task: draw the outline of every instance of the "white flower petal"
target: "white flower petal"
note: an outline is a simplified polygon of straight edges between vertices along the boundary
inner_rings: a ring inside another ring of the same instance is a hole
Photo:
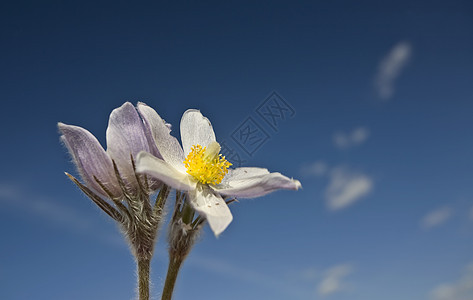
[[[200,145],[203,147],[205,147],[212,142],[216,142],[216,138],[211,124],[209,120],[201,114],[199,110],[194,109],[190,109],[183,113],[180,125],[181,137],[184,152],[187,157],[193,145]]]
[[[269,173],[266,169],[256,168],[239,168],[232,171],[231,175],[226,177],[222,183],[216,186],[211,186],[212,189],[220,194],[230,196],[245,198],[252,198],[262,196],[279,189],[297,190],[302,186],[298,180],[291,179],[279,173]]]
[[[227,174],[223,180],[221,184],[225,184],[227,182],[234,180],[244,179],[263,175],[270,174],[270,173],[266,168],[248,167],[240,167],[242,168],[230,169],[229,169]]]
[[[162,156],[165,161],[181,172],[185,172],[186,170],[183,162],[185,159],[184,153],[177,139],[170,134],[170,128],[154,109],[143,103],[138,103],[137,107],[139,112],[150,128],[153,137],[155,141],[161,156]]]
[[[108,127],[106,132],[107,142],[107,152],[117,165],[120,175],[124,178],[126,182],[130,183],[132,187],[137,188],[138,184],[136,181],[136,177],[132,166],[131,155],[136,159],[137,154],[142,151],[150,152],[148,140],[145,133],[143,123],[135,108],[130,102],[126,102],[121,107],[114,109],[110,115]]]
[[[159,180],[175,189],[180,190],[186,190],[186,191],[195,189],[197,183],[187,174],[181,172],[175,169],[172,165],[161,159],[155,157],[151,154],[146,152],[140,152],[137,157],[136,169],[138,173],[144,173],[149,175]]]
[[[217,237],[223,232],[232,221],[233,217],[227,205],[220,195],[216,194],[210,189],[207,186],[199,184],[196,189],[189,192],[191,203],[194,209],[202,215],[205,216],[212,230]]]

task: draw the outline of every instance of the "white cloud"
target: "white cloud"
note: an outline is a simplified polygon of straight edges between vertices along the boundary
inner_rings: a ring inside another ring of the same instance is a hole
[[[432,300],[469,300],[473,299],[473,263],[470,263],[466,268],[464,272],[460,278],[456,282],[450,283],[446,283],[439,285],[431,291],[430,295]]]
[[[289,296],[289,298],[307,299],[307,292],[288,284],[286,278],[278,278],[276,274],[267,275],[241,265],[231,263],[215,257],[208,257],[193,254],[191,259],[186,263],[196,266],[201,269],[209,271],[219,275],[232,278],[236,280],[260,286],[265,286],[267,289],[276,290]]]
[[[325,192],[325,196],[328,208],[332,210],[336,210],[344,208],[352,204],[366,195],[373,189],[373,180],[366,175],[349,171],[343,168],[338,167],[331,171],[329,184]]]
[[[313,267],[305,269],[301,272],[300,273],[301,277],[306,280],[314,280],[316,277],[317,279],[318,271]]]
[[[383,59],[380,63],[378,68],[378,72],[375,79],[375,87],[379,97],[385,100],[390,99],[394,93],[394,86],[395,82],[408,62],[412,52],[412,47],[410,43],[403,41],[395,45],[391,50]]]
[[[118,236],[118,232],[115,236],[109,232],[98,229],[97,225],[92,223],[89,217],[72,209],[66,205],[59,203],[51,198],[38,195],[31,195],[18,186],[5,184],[0,184],[0,201],[23,213],[25,212],[61,226],[59,228],[65,228],[76,233],[83,234],[97,238],[110,244],[123,246],[126,245]],[[89,200],[86,197],[85,201]],[[108,217],[103,213],[104,216]]]
[[[300,269],[295,269],[291,270],[286,273],[286,280],[301,283],[308,283],[312,285],[311,288],[320,279],[323,274],[321,270],[312,266],[307,266],[306,268]]]
[[[349,264],[341,264],[333,267],[329,269],[325,272],[324,276],[320,282],[317,286],[317,292],[319,295],[326,296],[342,290],[345,288],[345,284],[343,280],[346,276],[353,272],[353,267]]]
[[[327,173],[328,169],[328,167],[326,163],[322,161],[317,161],[313,163],[306,166],[302,167],[301,171],[303,175],[309,176],[310,175],[316,176],[318,177],[323,176]]]
[[[17,198],[19,197],[20,191],[16,186],[2,183],[1,185],[0,183],[0,200],[5,201],[9,201],[7,202],[13,201]]]
[[[421,221],[421,227],[425,229],[429,229],[433,227],[441,225],[447,221],[453,214],[453,210],[449,207],[441,207],[426,214]]]
[[[321,296],[325,297],[338,292],[344,291],[351,287],[351,283],[346,281],[346,277],[355,271],[353,265],[348,263],[338,264],[330,267],[325,270],[311,267],[301,270],[295,270],[284,275],[276,273],[268,274],[259,272],[248,266],[236,264],[214,257],[203,256],[199,254],[194,253],[187,263],[201,269],[217,274],[221,277],[226,277],[249,284],[253,284],[261,287],[262,286],[271,290],[277,290],[278,293],[287,295],[289,299],[310,299],[314,297],[317,299]]]
[[[354,129],[351,133],[337,132],[333,135],[333,139],[334,145],[338,148],[342,149],[349,148],[355,146],[357,146],[361,144],[367,140],[369,136],[369,131],[367,128],[363,127],[359,127]]]

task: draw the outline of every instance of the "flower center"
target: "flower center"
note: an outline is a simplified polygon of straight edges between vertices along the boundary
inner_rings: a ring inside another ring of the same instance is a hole
[[[189,153],[184,161],[184,164],[187,169],[187,173],[193,176],[195,179],[204,184],[213,184],[213,185],[221,183],[224,177],[228,172],[228,167],[233,164],[229,163],[222,154],[219,154],[220,150],[220,145],[216,142],[212,142],[207,147],[203,147],[200,145],[193,145]]]

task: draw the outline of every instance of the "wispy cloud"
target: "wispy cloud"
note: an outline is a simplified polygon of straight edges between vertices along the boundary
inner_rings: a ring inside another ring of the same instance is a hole
[[[456,282],[446,283],[440,285],[433,289],[430,294],[430,298],[434,300],[469,300],[473,299],[473,263],[470,263],[465,269],[462,275]]]
[[[353,272],[353,266],[350,264],[341,264],[332,267],[325,272],[324,276],[320,282],[317,286],[317,292],[319,295],[326,296],[340,291],[344,289],[346,285],[343,281],[349,274]]]
[[[337,210],[342,209],[354,203],[372,191],[374,185],[372,179],[368,176],[361,173],[353,172],[341,167],[337,167],[331,171],[329,184],[325,192],[325,196],[327,205],[330,210]]]
[[[426,214],[422,219],[420,224],[422,228],[427,229],[429,229],[433,227],[439,226],[445,223],[453,214],[453,209],[447,206],[446,206],[434,210]]]
[[[279,278],[273,275],[269,275],[253,270],[250,268],[228,262],[224,260],[213,257],[205,257],[201,255],[192,255],[192,258],[188,260],[188,264],[193,265],[208,271],[244,282],[266,287],[272,290],[276,290],[287,295],[291,298],[298,298],[303,299],[307,298],[308,291],[304,291],[289,284],[283,278]]]
[[[21,190],[17,187],[15,185],[3,183],[0,183],[0,200],[11,202],[18,198],[21,192]]]
[[[319,274],[319,272],[316,268],[312,267],[310,267],[306,269],[299,272],[299,277],[305,280],[313,280],[317,278]]]
[[[349,290],[353,287],[353,283],[348,281],[347,277],[355,271],[355,267],[350,263],[340,263],[327,267],[329,268],[316,268],[311,266],[301,270],[293,270],[287,274],[287,281],[291,282],[294,285],[298,283],[311,288],[310,298],[319,299],[322,297],[330,296],[337,293]],[[302,299],[310,299],[306,297]]]
[[[381,99],[388,100],[393,96],[395,88],[394,89],[395,82],[407,64],[411,56],[412,52],[412,47],[410,43],[403,41],[396,44],[384,58],[380,63],[378,68],[378,72],[375,79],[375,85],[376,91],[378,95]]]
[[[323,161],[320,160],[313,163],[306,165],[301,168],[301,173],[306,176],[316,176],[318,177],[326,175],[326,174],[328,170],[328,165]]]
[[[347,133],[341,132],[336,132],[333,136],[333,141],[335,146],[340,149],[344,149],[360,145],[368,139],[370,133],[368,129],[365,127],[357,127],[359,128],[355,128],[352,132]]]
[[[116,235],[110,234],[110,232],[105,232],[99,229],[99,226],[90,221],[90,216],[86,216],[67,206],[61,204],[49,197],[34,195],[30,195],[17,185],[1,183],[0,186],[0,202],[6,204],[23,213],[27,213],[43,219],[49,222],[59,224],[61,228],[65,228],[75,233],[82,234],[97,238],[101,241],[105,241],[109,244],[124,246],[126,244]]]

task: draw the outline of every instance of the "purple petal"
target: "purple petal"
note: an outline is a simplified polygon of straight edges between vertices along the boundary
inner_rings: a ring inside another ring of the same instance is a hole
[[[250,198],[259,197],[274,191],[281,189],[296,190],[302,186],[298,180],[291,179],[279,173],[269,173],[268,170],[261,168],[237,168],[227,175],[220,185],[210,187],[219,194],[230,196],[245,198]]]
[[[155,110],[143,103],[138,103],[138,110],[143,118],[150,128],[155,142],[163,159],[179,171],[184,173],[187,172],[183,163],[185,159],[184,153],[177,139],[170,134],[170,130],[164,120],[159,116]]]
[[[130,102],[126,102],[120,107],[113,110],[109,119],[109,123],[106,134],[107,138],[107,152],[117,165],[121,175],[127,183],[136,188],[137,187],[136,176],[135,176],[131,161],[131,154],[136,161],[136,157],[140,151],[150,151],[148,140],[145,133],[145,129],[142,121],[135,108]]]
[[[217,237],[224,231],[231,222],[233,218],[230,210],[225,202],[220,195],[215,193],[205,185],[201,185],[199,184],[196,189],[189,192],[190,198],[190,202],[194,209],[206,218],[212,230]]]
[[[210,122],[207,118],[203,116],[199,110],[194,109],[190,109],[183,113],[180,125],[181,139],[185,156],[189,153],[193,145],[200,145],[203,147],[205,147],[212,142],[216,142],[215,132],[214,134],[213,128]]]
[[[137,106],[138,110],[138,112],[140,115],[143,121],[144,128],[146,137],[148,141],[150,153],[156,157],[161,158],[162,158],[158,149],[152,133],[153,120],[149,120],[148,115],[144,114],[140,111],[139,106],[145,106],[150,107],[145,104],[146,103],[139,102]],[[166,124],[166,128],[167,126],[170,132],[171,129],[171,124]]]
[[[94,179],[96,176],[112,194],[117,197],[122,195],[122,191],[119,187],[113,168],[112,161],[98,141],[90,132],[80,127],[58,123],[58,128],[62,134],[61,139],[68,149],[81,176],[87,186],[103,196],[109,197]]]

